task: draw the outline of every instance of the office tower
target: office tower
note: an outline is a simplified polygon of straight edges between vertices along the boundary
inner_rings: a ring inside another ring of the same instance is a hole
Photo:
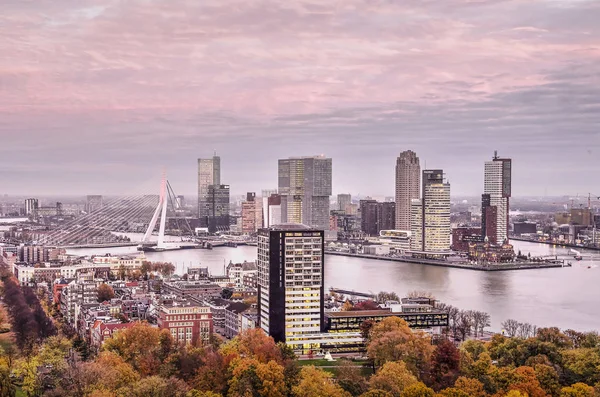
[[[508,239],[509,211],[509,200],[511,196],[511,176],[512,160],[498,157],[496,151],[492,160],[485,162],[484,185],[484,197],[482,197],[482,233],[484,238],[487,237],[488,241],[493,244],[501,244]],[[489,225],[490,220],[484,212],[486,207],[495,207],[496,216],[495,223],[495,236]]]
[[[218,231],[229,231],[230,193],[230,189],[229,185],[208,185],[207,206],[207,225],[209,233],[214,233]]]
[[[38,207],[39,209],[38,199],[32,198],[30,198],[25,200],[25,215],[27,216],[32,215],[35,217]]]
[[[242,204],[241,210],[242,224],[242,233],[249,234],[255,233],[257,229],[256,224],[256,194],[252,192],[248,192],[246,200]]]
[[[200,220],[200,224],[203,228],[208,226],[209,208],[208,198],[210,185],[221,185],[220,170],[220,157],[216,155],[209,159],[198,159],[198,217]]]
[[[346,210],[346,206],[352,203],[351,196],[350,194],[338,194],[337,197],[337,210],[341,211],[345,211]]]
[[[93,213],[99,210],[103,207],[103,196],[101,195],[88,195],[87,198],[86,205],[85,209],[87,214]]]
[[[360,200],[361,224],[361,230],[370,236],[378,236],[381,230],[393,230],[395,226],[395,203],[391,202],[378,202],[374,200]]]
[[[321,333],[324,316],[324,284],[323,279],[324,257],[324,231],[297,224],[285,224],[259,230],[258,235],[258,300],[257,298],[259,326],[278,342],[294,343],[311,334]]]
[[[268,203],[270,196],[278,193],[277,189],[264,189],[266,190],[262,190],[262,214],[263,214],[261,227],[266,227],[270,226],[268,214],[269,212],[269,205]]]
[[[286,223],[299,223],[321,229],[329,229],[329,203],[332,190],[332,159],[321,156],[313,157],[304,157],[279,160],[279,192],[281,199],[282,221]]]
[[[411,249],[431,253],[442,253],[450,250],[451,237],[450,216],[450,184],[444,181],[444,177],[443,170],[423,170],[423,177],[422,196],[421,200],[415,200],[411,201],[411,232],[413,240],[411,244]]]
[[[396,207],[395,214],[396,218],[395,225],[395,229],[408,231],[411,227],[411,200],[420,198],[420,168],[419,159],[412,150],[401,152],[397,159],[396,168],[395,193]]]

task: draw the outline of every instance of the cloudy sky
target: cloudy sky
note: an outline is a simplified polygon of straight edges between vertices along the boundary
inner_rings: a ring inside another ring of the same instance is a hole
[[[158,180],[164,166],[176,191],[191,194],[196,190],[196,159],[218,152],[222,159],[222,178],[237,194],[276,186],[277,158],[324,153],[334,159],[334,191],[376,195],[393,194],[394,161],[400,151],[414,149],[428,168],[444,168],[451,183],[453,194],[481,194],[484,163],[495,151],[514,160],[514,195],[597,193],[600,164],[600,0],[84,0],[0,0],[0,194],[117,193],[146,180]]]

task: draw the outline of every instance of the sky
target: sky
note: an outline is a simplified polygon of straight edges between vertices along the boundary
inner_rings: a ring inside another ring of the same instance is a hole
[[[116,194],[132,190],[133,186],[157,186],[164,169],[177,193],[194,194],[197,188],[197,157],[210,157],[215,150],[222,158],[222,180],[236,193],[277,187],[277,158],[321,154],[333,157],[333,191],[365,195],[393,195],[395,161],[401,150],[416,150],[423,168],[443,168],[455,195],[479,195],[483,189],[483,165],[498,149],[500,156],[513,158],[513,196],[600,194],[600,0],[63,0],[0,0],[0,194]]]

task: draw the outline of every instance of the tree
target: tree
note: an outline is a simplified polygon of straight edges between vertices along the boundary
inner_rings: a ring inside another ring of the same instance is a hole
[[[167,379],[157,376],[152,376],[141,379],[131,386],[127,394],[127,397],[145,397],[149,396],[172,397],[186,397],[188,389],[186,383],[176,378],[167,378]]]
[[[431,372],[433,380],[438,389],[449,387],[455,382],[460,370],[460,353],[453,343],[447,340],[445,340],[436,346],[432,358]]]
[[[580,383],[595,384],[600,381],[600,356],[598,349],[580,348],[579,349],[565,350],[561,351],[564,371],[564,375],[568,384]]]
[[[230,341],[221,348],[221,353],[226,356],[253,358],[262,363],[266,363],[273,360],[281,364],[283,361],[281,349],[275,343],[272,337],[268,336],[261,328],[255,328],[240,333],[234,339]]]
[[[234,292],[235,291],[231,288],[223,288],[221,292],[221,298],[226,299],[226,300],[231,299],[232,296]]]
[[[434,390],[428,387],[420,381],[408,387],[402,392],[401,397],[434,397],[435,395]]]
[[[350,397],[350,394],[332,381],[332,374],[324,371],[313,366],[305,366],[300,372],[300,380],[298,384],[292,388],[292,396],[297,397]]]
[[[513,319],[509,319],[505,321],[501,324],[501,325],[504,330],[509,337],[515,337],[517,334],[519,327],[519,322]]]
[[[103,303],[101,302],[109,301],[115,297],[115,294],[113,289],[110,285],[103,283],[98,286],[97,291],[97,298],[98,302]]]
[[[390,392],[378,389],[372,389],[360,395],[360,397],[393,397],[393,396]]]
[[[395,362],[386,362],[379,370],[376,374],[371,377],[369,384],[372,389],[378,389],[388,391],[395,397],[400,397],[403,391],[408,387],[418,382],[416,377],[412,374],[403,361],[397,361]]]
[[[468,393],[462,390],[455,388],[448,388],[439,392],[438,395],[440,397],[471,397]]]
[[[483,383],[475,379],[463,377],[459,377],[456,381],[454,387],[459,390],[463,391],[472,397],[486,397],[486,392],[485,392]]]
[[[139,269],[141,273],[144,278],[144,280],[147,280],[148,279],[148,275],[152,272],[153,267],[151,262],[147,261],[143,261],[142,264]]]
[[[366,380],[362,373],[361,368],[354,365],[351,362],[345,361],[337,368],[338,370],[336,378],[339,384],[342,388],[353,396],[357,396],[368,391],[368,385]]]
[[[170,278],[174,273],[176,269],[174,265],[172,263],[166,262],[168,263],[163,263],[160,270],[161,274],[164,278]]]
[[[376,298],[378,303],[384,303],[387,301],[394,301],[398,302],[401,300],[395,292],[390,292],[382,291],[377,294],[377,298]]]
[[[596,396],[594,388],[583,383],[576,383],[571,386],[562,388],[560,392],[560,397],[592,397]]]
[[[432,293],[428,291],[423,291],[415,290],[410,292],[405,296],[408,298],[424,298],[435,299],[435,297]]]
[[[536,377],[542,388],[548,395],[553,396],[558,396],[560,389],[559,376],[556,370],[552,367],[548,365],[544,364],[536,364],[534,367]]]
[[[191,389],[186,395],[186,397],[224,397],[219,393],[215,393],[211,391],[199,391],[195,389]]]
[[[217,393],[223,393],[226,391],[228,378],[227,369],[229,363],[219,351],[209,349],[204,357],[202,365],[198,368],[195,376],[192,381],[192,385],[195,389],[202,390],[208,390]]]
[[[365,300],[367,301],[362,301],[353,306],[350,310],[353,311],[360,311],[375,310],[379,309],[379,305],[375,302],[371,300]]]
[[[254,358],[236,358],[232,363],[230,367],[232,376],[228,383],[229,388],[228,395],[232,397],[245,396],[284,397],[286,393],[284,374],[283,367],[275,361],[271,361],[263,363]]]
[[[16,389],[11,380],[10,375],[10,371],[8,367],[4,366],[0,366],[0,396],[13,397],[16,395]]]
[[[542,388],[536,376],[534,369],[530,367],[526,366],[522,366],[515,370],[515,383],[510,386],[510,390],[517,390],[523,393],[529,397],[546,397],[546,392]]]
[[[132,365],[135,370],[139,371],[142,376],[157,375],[160,370],[161,363],[163,363],[172,351],[174,344],[173,340],[169,331],[155,328],[144,322],[140,322],[129,328],[119,331],[104,343],[103,348],[106,351],[113,352],[118,355],[126,362]]]
[[[368,356],[373,359],[375,364],[380,366],[389,361],[404,361],[411,370],[416,374],[425,370],[429,362],[433,351],[433,347],[429,336],[419,331],[413,332],[405,321],[397,317],[388,317],[376,324],[372,327],[367,345]]]

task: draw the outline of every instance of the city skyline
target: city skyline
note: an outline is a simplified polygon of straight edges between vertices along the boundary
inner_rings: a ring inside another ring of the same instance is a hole
[[[356,0],[320,5],[307,1],[277,2],[205,1],[140,2],[135,0],[127,3],[5,2],[0,32],[5,39],[0,47],[9,56],[0,61],[0,112],[2,116],[0,158],[2,194],[70,192],[81,194],[117,194],[139,178],[150,179],[167,167],[172,182],[183,194],[194,192],[194,160],[217,150],[227,162],[222,175],[237,193],[268,187],[277,179],[273,165],[277,159],[307,153],[325,153],[335,160],[334,192],[392,195],[387,187],[394,178],[392,164],[399,151],[411,147],[429,168],[444,168],[457,194],[477,195],[480,189],[481,163],[494,150],[510,154],[521,170],[536,169],[536,175],[516,170],[513,187],[516,195],[552,195],[586,193],[589,179],[581,170],[596,174],[600,169],[597,159],[600,52],[598,48],[600,4],[589,1],[505,1],[385,2]],[[547,166],[553,158],[560,166]]]

